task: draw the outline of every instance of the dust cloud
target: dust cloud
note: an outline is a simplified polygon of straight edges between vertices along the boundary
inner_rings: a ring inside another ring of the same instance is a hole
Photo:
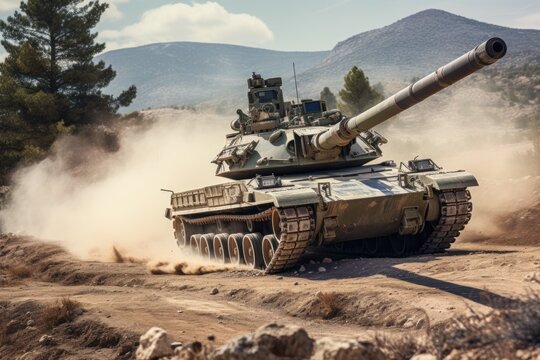
[[[494,93],[485,91],[479,88],[457,85],[401,114],[395,121],[390,121],[379,130],[390,140],[388,144],[383,146],[384,159],[393,159],[399,164],[415,157],[432,159],[445,170],[466,170],[474,174],[481,186],[470,188],[473,204],[473,217],[460,239],[484,238],[500,234],[503,230],[500,225],[501,218],[514,211],[534,205],[538,202],[538,197],[531,196],[540,183],[538,172],[539,166],[531,161],[532,142],[527,138],[526,130],[516,128],[515,121],[526,109],[508,106]]]
[[[169,109],[151,110],[144,115],[154,118],[146,127],[127,127],[120,132],[118,151],[111,153],[89,149],[82,138],[73,137],[59,141],[52,156],[38,164],[21,170],[16,176],[11,203],[0,216],[4,229],[10,232],[23,233],[58,242],[73,253],[83,258],[113,260],[112,246],[124,257],[167,260],[167,265],[157,266],[156,271],[175,272],[182,259],[173,239],[171,223],[162,215],[169,202],[169,193],[159,192],[160,188],[183,190],[220,182],[214,175],[215,168],[209,162],[222,147],[224,134],[230,119],[210,114],[197,114]],[[502,215],[531,205],[531,191],[539,182],[523,154],[530,150],[531,144],[513,124],[521,109],[501,105],[501,101],[493,94],[477,88],[456,87],[428,100],[385,124],[380,130],[390,141],[383,148],[384,158],[405,161],[416,157],[428,157],[447,170],[467,169],[478,178],[481,187],[471,188],[474,205],[473,218],[463,237],[491,236],[501,231],[498,223]]]
[[[196,114],[192,112],[168,109],[158,109],[144,113],[147,125],[126,127],[119,132],[118,151],[112,153],[89,147],[84,137],[70,137],[55,143],[53,155],[36,165],[20,170],[16,175],[11,202],[0,217],[4,229],[9,232],[28,234],[38,238],[57,242],[76,255],[86,259],[114,260],[113,247],[125,257],[133,257],[137,259],[160,259],[179,258],[180,254],[175,243],[170,222],[164,216],[164,210],[169,204],[170,193],[160,192],[161,188],[182,190],[224,181],[214,176],[215,168],[210,162],[222,146],[229,119],[212,114]]]

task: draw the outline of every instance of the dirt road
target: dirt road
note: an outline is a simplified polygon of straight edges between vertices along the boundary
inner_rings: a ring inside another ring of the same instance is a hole
[[[445,255],[416,257],[405,259],[368,259],[338,260],[331,263],[306,263],[304,272],[293,271],[276,276],[262,276],[258,272],[238,270],[200,275],[151,275],[144,264],[83,262],[75,259],[56,246],[28,239],[4,236],[0,240],[1,275],[0,300],[15,304],[31,300],[47,304],[66,296],[81,303],[86,312],[81,318],[95,320],[122,331],[140,334],[156,324],[167,330],[172,338],[183,342],[214,335],[218,344],[234,336],[251,331],[263,324],[273,321],[303,326],[314,336],[357,336],[361,330],[384,332],[419,331],[427,326],[467,311],[467,307],[482,311],[503,305],[531,291],[540,291],[540,279],[534,277],[534,273],[540,273],[540,248],[536,247],[458,244]],[[19,265],[27,266],[33,271],[25,276],[18,275],[12,269]],[[331,306],[335,311],[328,311],[320,292],[331,295]]]

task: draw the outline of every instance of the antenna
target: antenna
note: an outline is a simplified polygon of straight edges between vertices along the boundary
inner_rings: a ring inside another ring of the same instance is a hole
[[[298,91],[297,80],[295,68],[295,64],[293,61],[293,69],[295,84],[296,91],[297,103],[300,104]]]

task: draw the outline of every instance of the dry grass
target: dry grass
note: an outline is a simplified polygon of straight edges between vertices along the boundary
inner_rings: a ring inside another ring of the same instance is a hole
[[[469,313],[431,327],[425,334],[405,335],[397,337],[379,336],[375,338],[376,346],[380,348],[389,360],[410,359],[414,354],[427,353],[432,354],[441,360],[454,351],[468,353],[472,358],[493,359],[515,359],[517,350],[529,350],[533,349],[540,355],[540,301],[540,294],[531,293],[523,300],[510,302],[486,313],[478,313],[469,308]]]
[[[44,306],[41,312],[40,321],[41,325],[48,329],[51,329],[61,324],[73,321],[79,313],[81,308],[81,304],[66,297],[56,301],[55,303]]]
[[[34,270],[32,267],[25,264],[17,264],[9,266],[7,268],[8,273],[13,277],[18,279],[22,279],[31,277],[34,272]]]
[[[338,302],[339,299],[337,294],[334,292],[318,292],[316,295],[321,307],[322,315],[324,319],[328,319],[332,318],[336,316],[340,313],[341,309]]]

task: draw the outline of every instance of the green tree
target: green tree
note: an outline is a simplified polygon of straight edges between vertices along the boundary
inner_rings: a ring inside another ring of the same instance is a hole
[[[94,57],[105,49],[105,44],[96,42],[97,33],[92,31],[109,5],[97,1],[75,0],[28,0],[21,2],[19,10],[5,20],[0,20],[1,45],[6,49],[8,55],[0,67],[0,149],[2,153],[0,160],[2,171],[22,159],[45,154],[58,134],[71,131],[77,127],[94,123],[98,119],[106,119],[116,115],[119,108],[130,105],[136,95],[136,89],[133,85],[116,97],[101,92],[116,76],[114,70],[102,61],[94,62]],[[11,155],[3,154],[10,149]]]
[[[117,97],[103,94],[102,90],[117,76],[112,68],[101,61],[95,63],[92,58],[105,49],[105,44],[95,42],[97,34],[92,31],[109,5],[97,1],[73,0],[29,0],[20,4],[20,11],[17,11],[5,21],[0,20],[0,32],[3,38],[1,43],[9,54],[0,68],[0,76],[14,79],[17,84],[17,94],[18,108],[23,119],[36,123],[50,123],[62,121],[68,126],[89,123],[99,115],[114,114],[120,107],[129,105],[136,95],[136,88],[132,86]]]
[[[344,87],[339,93],[340,101],[338,105],[339,109],[348,115],[355,115],[383,100],[383,95],[370,86],[369,79],[365,76],[363,71],[356,66],[354,66],[344,78]]]
[[[335,96],[328,87],[324,87],[320,94],[320,99],[326,102],[327,108],[328,109],[336,109],[337,107],[337,101]]]

